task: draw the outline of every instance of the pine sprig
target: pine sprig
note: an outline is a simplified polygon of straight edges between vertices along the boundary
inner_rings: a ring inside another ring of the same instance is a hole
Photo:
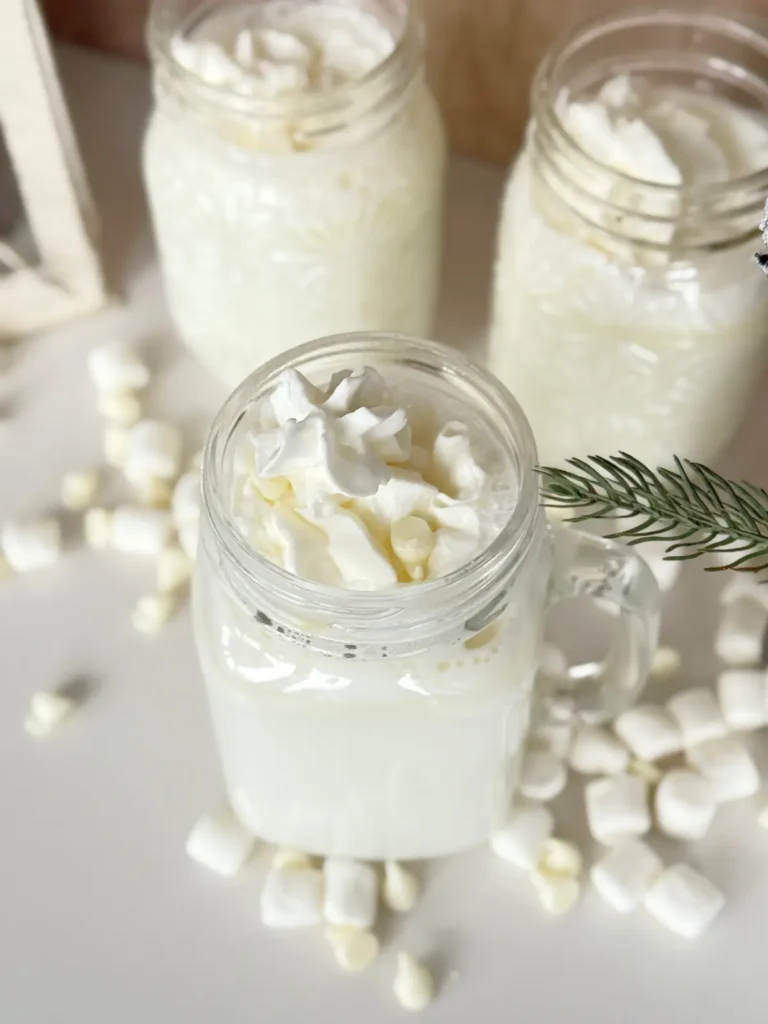
[[[757,572],[768,567],[768,492],[752,483],[730,481],[705,465],[675,458],[675,469],[658,468],[655,472],[627,453],[609,457],[594,456],[566,460],[573,469],[537,468],[543,479],[543,505],[585,511],[568,519],[573,523],[593,519],[633,519],[632,525],[608,535],[633,545],[653,540],[667,544],[665,557],[672,560],[688,560],[709,552],[735,556],[729,563],[708,567],[708,571],[724,569]]]

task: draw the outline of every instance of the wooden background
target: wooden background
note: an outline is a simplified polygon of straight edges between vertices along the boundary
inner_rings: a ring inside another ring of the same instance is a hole
[[[619,12],[633,6],[630,0],[421,0],[429,31],[429,68],[431,80],[441,104],[454,149],[470,156],[506,162],[517,147],[527,115],[529,85],[533,71],[547,47],[557,35],[587,17],[609,12]],[[57,37],[137,59],[144,59],[143,29],[149,0],[42,0],[53,32]],[[768,18],[768,0],[721,0],[720,8]],[[717,6],[700,0],[678,0],[673,6]]]

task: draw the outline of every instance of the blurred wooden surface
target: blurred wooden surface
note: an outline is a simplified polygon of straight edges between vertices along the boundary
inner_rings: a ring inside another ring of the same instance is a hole
[[[583,19],[603,13],[626,11],[631,0],[421,0],[429,31],[429,66],[431,79],[442,107],[454,150],[481,159],[507,161],[517,147],[527,117],[529,85],[534,69],[553,39]],[[42,0],[54,34],[60,38],[138,59],[144,58],[143,28],[149,0]],[[741,10],[768,19],[768,0],[721,0],[720,9]],[[697,8],[713,6],[701,0],[682,0]]]

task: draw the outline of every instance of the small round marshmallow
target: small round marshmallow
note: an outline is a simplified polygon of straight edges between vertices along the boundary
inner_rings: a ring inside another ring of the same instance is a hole
[[[378,878],[375,869],[368,864],[357,861],[339,858],[327,858],[324,863],[323,869],[324,879],[324,892],[323,911],[325,919],[328,923],[338,925],[348,925],[362,929],[372,928],[376,920],[378,908]]]
[[[279,929],[290,929],[314,927],[322,922],[323,891],[323,874],[321,870],[310,867],[286,867],[269,870],[261,894],[261,920],[267,927]]]
[[[759,664],[762,659],[764,639],[768,620],[768,609],[764,603],[751,596],[743,596],[734,600],[726,605],[715,637],[715,650],[719,658],[727,664],[739,667],[747,667]]]
[[[173,592],[146,594],[139,598],[132,613],[131,620],[133,626],[138,632],[149,635],[159,632],[170,619],[178,607],[178,599]]]
[[[133,485],[140,485],[154,479],[171,480],[178,475],[181,463],[182,440],[180,432],[176,426],[168,422],[156,420],[142,420],[131,428],[128,435],[128,445],[125,460],[124,471],[127,478]]]
[[[689,749],[686,754],[689,764],[708,780],[712,785],[716,802],[721,803],[747,798],[755,794],[760,788],[760,778],[756,765],[747,749],[740,740],[733,736],[728,736],[722,739],[710,741]]]
[[[598,727],[585,725],[578,729],[571,746],[569,760],[572,769],[583,774],[610,775],[625,771],[629,762],[629,750],[617,737]]]
[[[105,460],[110,467],[122,470],[125,464],[129,443],[128,430],[122,426],[110,426],[104,431],[103,440],[103,452]]]
[[[731,669],[720,674],[717,685],[720,707],[724,718],[729,728],[735,731],[748,731],[761,728],[766,722],[766,674],[763,670]]]
[[[545,841],[537,868],[538,873],[547,877],[578,878],[583,870],[583,856],[577,846],[571,842],[556,838],[550,838]]]
[[[524,870],[532,871],[538,866],[546,841],[550,838],[554,829],[554,817],[547,807],[537,804],[532,804],[513,808],[505,825],[489,836],[490,847],[496,856]]]
[[[58,521],[52,518],[43,518],[35,520],[7,522],[0,533],[0,546],[9,565],[16,573],[24,573],[47,567],[59,560],[62,546],[61,529]]]
[[[638,758],[652,762],[679,752],[683,745],[680,728],[665,709],[651,705],[642,705],[628,710],[619,715],[614,722],[614,730],[620,738]]]
[[[658,922],[677,934],[687,938],[695,938],[712,922],[724,905],[724,896],[712,883],[686,864],[677,864],[665,871],[655,882],[647,894],[644,902],[647,910]]]
[[[681,691],[667,702],[667,708],[679,727],[686,748],[711,740],[721,738],[727,734],[727,726],[712,691],[703,687],[696,687]]]
[[[75,706],[75,700],[67,694],[57,691],[42,691],[33,695],[24,725],[26,731],[31,735],[38,737],[46,736],[50,733],[66,718],[70,715]]]
[[[214,813],[201,816],[196,823],[187,839],[186,850],[189,857],[215,873],[225,877],[234,877],[251,854],[256,842],[255,838],[245,830],[229,809],[224,809]]]
[[[94,550],[103,550],[110,546],[111,532],[112,512],[102,507],[95,507],[88,510],[83,518],[84,535],[87,546]]]
[[[107,420],[124,427],[131,426],[140,420],[142,411],[141,403],[137,396],[131,393],[112,393],[104,392],[99,397],[97,407],[99,413]]]
[[[173,545],[163,549],[158,558],[156,569],[157,588],[159,592],[165,592],[177,590],[189,581],[192,570],[192,564],[187,554],[180,547]]]
[[[159,556],[169,541],[173,532],[173,521],[169,511],[142,506],[123,505],[114,510],[111,520],[111,545],[113,549],[124,554],[140,556]]]
[[[655,792],[655,805],[656,819],[660,829],[670,836],[685,840],[695,840],[705,835],[714,819],[716,804],[713,786],[706,778],[694,771],[683,769],[675,769],[668,772],[662,779]]]
[[[146,387],[149,381],[149,370],[130,345],[121,341],[114,341],[91,349],[87,356],[87,365],[89,374],[94,385],[100,392],[115,393],[138,391]]]
[[[60,495],[62,506],[71,511],[83,511],[93,503],[99,486],[99,475],[96,470],[77,472],[66,473],[61,482]]]
[[[601,897],[612,907],[620,913],[630,912],[642,903],[651,887],[663,871],[663,864],[659,856],[644,841],[634,838],[627,838],[611,848],[605,856],[593,865],[590,871],[591,881]]]
[[[651,818],[648,806],[647,786],[644,780],[638,776],[627,774],[619,774],[608,778],[592,780],[585,788],[586,811],[591,834],[598,841],[607,845],[612,845],[629,836],[640,836],[651,828]]]
[[[546,750],[532,750],[526,753],[523,764],[519,784],[519,789],[524,798],[546,802],[553,799],[563,791],[567,781],[567,771],[562,761],[550,752]]]
[[[654,653],[651,669],[651,675],[654,679],[661,680],[666,680],[675,677],[679,673],[682,666],[682,657],[679,651],[675,648],[668,646],[659,646]]]

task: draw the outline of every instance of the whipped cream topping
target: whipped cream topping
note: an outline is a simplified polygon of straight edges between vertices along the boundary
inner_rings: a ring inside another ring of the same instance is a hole
[[[274,0],[261,4],[229,4],[213,14],[187,34],[178,34],[171,40],[171,51],[176,61],[210,85],[227,88],[240,95],[267,98],[325,92],[342,84],[362,77],[392,52],[396,41],[384,24],[371,14],[351,7],[305,2],[301,0]]]
[[[335,373],[324,388],[317,387],[296,370],[286,370],[258,409],[258,427],[245,433],[235,454],[233,500],[236,523],[255,550],[292,573],[309,580],[351,589],[376,590],[446,575],[467,562],[490,543],[502,527],[494,499],[493,474],[488,474],[475,450],[468,426],[452,419],[435,431],[420,421],[417,430],[405,405],[397,404],[387,383],[375,369],[366,368]]]

